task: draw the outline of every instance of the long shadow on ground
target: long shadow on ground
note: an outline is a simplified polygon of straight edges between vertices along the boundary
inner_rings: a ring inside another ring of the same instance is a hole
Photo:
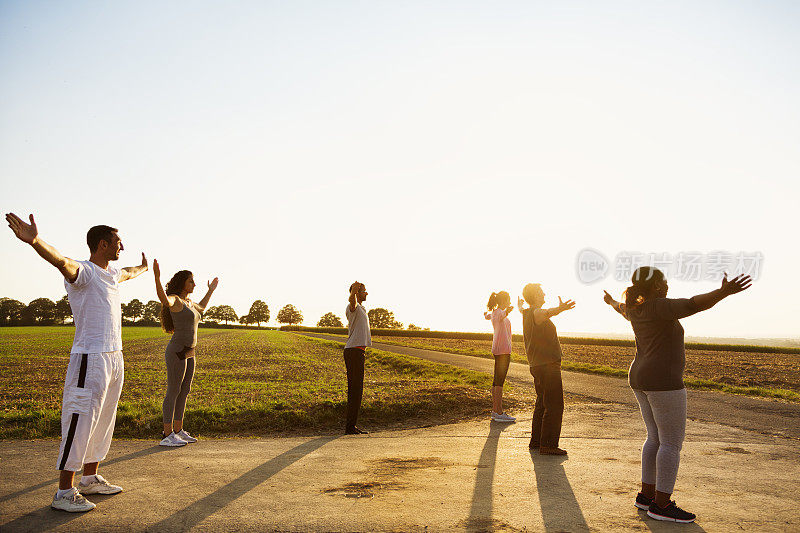
[[[188,531],[214,513],[225,507],[238,498],[279,472],[338,437],[334,436],[324,436],[305,442],[271,459],[247,472],[221,488],[172,515],[158,523],[148,527],[146,531]]]
[[[500,433],[509,427],[509,423],[500,423],[492,421],[489,428],[489,433],[481,453],[476,471],[476,478],[469,515],[465,524],[468,529],[485,531],[493,529],[496,521],[493,517],[493,484]]]

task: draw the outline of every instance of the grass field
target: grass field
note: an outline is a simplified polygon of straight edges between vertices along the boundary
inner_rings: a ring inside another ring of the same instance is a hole
[[[342,431],[346,399],[346,382],[341,347],[335,343],[277,331],[200,330],[197,354],[197,369],[193,388],[188,400],[184,427],[201,435],[249,436],[283,434],[306,434]],[[368,351],[365,390],[360,425],[373,429],[452,422],[485,415],[490,411],[491,376],[377,350]],[[0,328],[0,438],[27,438],[60,436],[60,409],[63,384],[74,329],[59,327]],[[156,438],[161,432],[161,405],[165,388],[164,350],[169,338],[157,328],[128,328],[124,328],[125,382],[118,412],[115,436]],[[506,407],[512,409],[524,406],[532,399],[512,390],[506,394]]]
[[[717,390],[739,394],[777,398],[800,403],[800,354],[786,353],[767,353],[736,351],[711,351],[687,349],[685,380],[687,386],[694,388]],[[635,352],[635,347],[566,344],[561,346],[564,353],[562,368],[566,370],[601,374],[625,378]],[[491,358],[491,340],[448,339],[387,336],[373,336],[373,340],[378,342]],[[512,361],[527,363],[522,342],[514,342]]]

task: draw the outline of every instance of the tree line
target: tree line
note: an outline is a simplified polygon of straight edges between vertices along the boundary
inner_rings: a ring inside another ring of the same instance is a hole
[[[0,326],[45,325],[63,324],[73,317],[67,294],[55,302],[47,298],[38,298],[26,304],[17,300],[5,297],[0,298]],[[231,305],[220,305],[209,307],[203,315],[203,322],[232,323],[260,326],[270,321],[270,309],[263,300],[255,300],[246,314],[239,317]],[[122,318],[131,323],[142,325],[158,325],[161,306],[160,301],[152,300],[144,303],[138,299],[132,299],[129,303],[122,303]],[[368,317],[373,328],[403,329],[403,324],[395,320],[394,313],[382,307],[368,310]],[[302,323],[304,319],[300,310],[292,304],[288,304],[279,310],[276,319],[280,324],[297,325]],[[344,327],[342,320],[332,312],[327,312],[317,323],[317,327]],[[422,328],[409,323],[408,330],[422,330]]]

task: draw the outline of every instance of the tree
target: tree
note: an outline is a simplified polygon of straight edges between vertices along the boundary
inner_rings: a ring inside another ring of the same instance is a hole
[[[277,319],[279,323],[292,325],[302,323],[303,317],[300,311],[291,304],[287,304],[278,312]]]
[[[68,318],[72,318],[72,312],[67,295],[64,295],[61,299],[56,302],[55,319],[57,322],[62,323]]]
[[[160,317],[161,307],[161,302],[154,300],[149,300],[144,306],[142,316],[143,320],[152,321],[159,321]]]
[[[237,321],[238,317],[232,307],[228,305],[219,305],[216,309],[215,318],[219,320],[223,320],[227,326],[229,321]]]
[[[242,315],[238,320],[240,324],[247,325],[254,323],[252,319],[249,314],[245,314],[247,315]]]
[[[143,314],[144,310],[144,305],[141,301],[137,299],[133,299],[126,305],[122,305],[122,313],[123,317],[131,318],[133,322]]]
[[[55,320],[56,305],[53,301],[47,298],[38,298],[29,303],[22,313],[26,322],[41,324],[51,323]]]
[[[317,324],[318,327],[344,327],[341,319],[331,311],[322,316]]]
[[[401,329],[403,328],[403,324],[395,320],[393,312],[383,308],[376,308],[368,310],[368,316],[371,327],[376,328]]]
[[[430,328],[423,328],[412,323],[407,326],[407,329],[411,331],[430,331]]]
[[[26,307],[24,303],[14,299],[4,297],[0,299],[0,324],[7,325],[21,322],[23,318],[23,313]]]
[[[266,323],[269,321],[270,315],[269,309],[267,305],[264,301],[260,300],[256,300],[252,304],[248,314],[249,315],[250,323],[257,323],[260,328],[261,321]]]

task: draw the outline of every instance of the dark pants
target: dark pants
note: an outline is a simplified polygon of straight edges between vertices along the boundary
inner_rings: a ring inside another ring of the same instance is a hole
[[[345,348],[344,355],[347,376],[348,394],[346,421],[346,429],[353,429],[356,425],[357,421],[362,399],[363,391],[365,358],[365,350],[358,348]]]
[[[563,388],[561,376],[560,363],[552,363],[530,367],[530,371],[534,379],[536,399],[532,423],[531,443],[546,447],[558,447],[561,429],[564,406]]]

